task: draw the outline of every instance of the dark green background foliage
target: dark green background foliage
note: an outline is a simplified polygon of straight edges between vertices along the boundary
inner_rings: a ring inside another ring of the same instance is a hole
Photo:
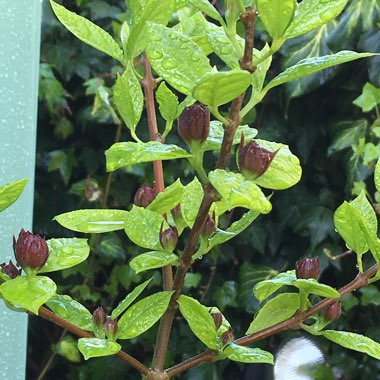
[[[333,229],[333,211],[344,201],[364,187],[375,204],[379,199],[371,179],[374,164],[379,156],[380,120],[376,108],[366,112],[353,103],[367,82],[380,88],[380,58],[376,57],[329,69],[270,91],[256,111],[247,115],[245,121],[259,130],[258,137],[287,144],[300,159],[303,170],[302,181],[289,190],[276,192],[272,199],[273,211],[268,215],[259,217],[246,232],[217,249],[193,267],[193,273],[188,274],[186,292],[210,305],[219,306],[234,327],[236,336],[244,333],[259,305],[252,294],[253,284],[278,271],[294,268],[295,261],[302,256],[320,256],[323,270],[322,282],[338,286],[344,285],[356,275],[355,258],[350,256],[334,261],[327,258],[345,251],[345,246]],[[120,69],[112,59],[77,40],[53,17],[49,4],[45,0],[42,33],[34,231],[50,237],[74,236],[51,220],[55,215],[80,208],[103,208],[106,181],[104,152],[115,140],[117,126],[105,101]],[[92,311],[99,305],[110,311],[128,291],[152,274],[135,275],[128,263],[138,250],[123,234],[110,233],[91,237],[92,254],[86,263],[62,272],[54,278],[60,285],[59,293],[71,294]],[[275,57],[269,76],[274,77],[281,68],[291,66],[303,58],[323,55],[346,49],[380,52],[379,6],[376,0],[354,0],[338,19],[304,36],[289,40]],[[56,355],[45,379],[136,379],[136,372],[123,362],[111,357],[83,361],[69,335],[60,340],[61,329],[33,317],[30,321],[29,340],[28,379],[36,379],[52,353]],[[380,342],[379,317],[379,287],[370,286],[343,299],[343,315],[334,327],[363,334]],[[379,362],[366,356],[348,351],[323,340],[323,348],[338,379],[372,379],[380,370]],[[113,34],[120,28],[120,22],[129,18],[122,0],[71,0],[62,2],[66,7],[92,20]],[[149,163],[114,172],[106,207],[127,209],[139,184],[153,182]],[[196,341],[186,324],[177,321],[171,342],[168,360],[183,359],[202,350],[202,344]],[[183,375],[183,379],[222,379],[233,373],[236,379],[242,376],[243,367],[222,362],[213,366],[206,365]],[[130,353],[149,365],[157,329],[157,326],[133,341],[135,348],[125,347]],[[193,174],[186,161],[164,162],[167,185],[179,177],[189,181]],[[269,37],[259,22],[256,34],[256,47],[261,48]],[[162,274],[157,270],[147,292],[158,291]],[[147,123],[144,115],[138,130],[143,141],[148,139]],[[239,217],[236,210],[221,222],[227,225]],[[288,333],[266,343],[273,350]],[[123,126],[121,141],[130,139],[129,131]],[[179,139],[171,137],[176,144],[182,145]],[[161,129],[165,121],[159,120]]]

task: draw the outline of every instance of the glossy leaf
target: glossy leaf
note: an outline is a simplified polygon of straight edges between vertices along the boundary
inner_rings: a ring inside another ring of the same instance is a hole
[[[120,314],[122,314],[134,301],[143,291],[150,282],[153,279],[151,278],[138,286],[124,298],[112,312],[111,317],[114,320],[118,318]]]
[[[207,57],[199,46],[188,37],[176,31],[157,24],[149,24],[149,33],[150,37],[153,42],[147,47],[147,54],[152,66],[159,76],[160,76],[174,88],[183,94],[190,95],[196,81],[205,74],[212,70]]]
[[[222,23],[223,23],[223,20],[221,16],[214,6],[207,0],[190,0],[189,2],[195,7],[210,17]]]
[[[83,355],[86,361],[87,360],[93,357],[97,357],[108,356],[113,355],[119,352],[121,348],[120,344],[110,341],[106,339],[90,338],[80,338],[78,341],[78,349]]]
[[[352,102],[354,104],[361,108],[363,112],[369,112],[379,104],[380,104],[380,89],[375,87],[370,83],[366,83],[363,88],[362,94]]]
[[[123,229],[125,220],[129,212],[122,210],[82,209],[58,215],[53,219],[55,220],[64,227],[74,231],[85,233],[102,233],[119,230]]]
[[[361,214],[364,218],[368,224],[369,227],[372,232],[376,234],[378,229],[378,225],[377,218],[376,214],[372,206],[368,200],[366,196],[366,194],[364,190],[362,190],[360,194],[354,200],[350,202],[351,206],[352,206],[359,210]]]
[[[167,187],[166,187],[164,191],[158,194],[154,200],[146,207],[150,210],[160,214],[164,214],[168,212],[177,206],[181,202],[183,193],[184,191],[184,187],[181,183],[179,179],[174,182],[174,183]]]
[[[223,125],[220,121],[213,120],[210,124],[210,129],[208,138],[202,146],[202,150],[206,151],[211,150],[219,150],[221,146],[223,140],[224,130]],[[257,135],[258,131],[254,128],[252,128],[247,125],[243,125],[238,127],[234,136],[233,145],[240,144],[241,134],[244,133],[245,140],[248,141],[252,139]]]
[[[51,298],[54,296],[56,289],[56,284],[50,278],[43,276],[37,276],[29,275],[27,276],[19,276],[12,280],[5,282],[0,285],[0,292],[3,298],[10,303],[28,310],[37,315],[40,307]]]
[[[266,172],[259,177],[253,180],[258,185],[262,187],[277,190],[281,190],[289,188],[299,182],[302,174],[302,170],[299,159],[294,155],[291,152],[287,145],[280,144],[258,139],[256,141],[260,146],[265,148],[272,152],[279,150]]]
[[[329,22],[337,17],[341,13],[348,1],[349,0],[303,0],[298,6],[293,20],[287,29],[284,36],[286,38],[290,38],[305,34],[314,29]]]
[[[173,291],[165,291],[154,294],[139,301],[128,309],[121,317],[118,323],[119,330],[118,331],[118,339],[130,339],[140,335],[153,326],[162,316],[165,312],[169,304]]]
[[[67,321],[84,330],[89,331],[94,331],[94,326],[91,313],[81,304],[67,295],[59,295],[55,294],[46,304],[55,314],[61,317]]]
[[[55,14],[61,23],[72,33],[79,39],[89,45],[105,53],[122,62],[124,59],[123,53],[116,41],[104,30],[85,18],[74,13],[69,10],[51,0],[49,0]]]
[[[190,157],[191,155],[183,149],[175,145],[165,144],[155,141],[152,141],[145,143],[125,142],[115,143],[106,151],[107,171],[114,171],[120,168],[143,162],[149,162],[157,160],[169,160]]]
[[[204,192],[202,186],[196,176],[187,186],[186,184],[184,191],[181,203],[181,211],[184,219],[189,227],[192,227],[194,222],[200,205],[203,197]]]
[[[196,300],[192,298],[187,296],[181,295],[177,301],[181,313],[188,323],[190,328],[197,337],[199,339],[208,347],[212,349],[219,350],[219,345],[218,338],[214,321],[207,307],[206,307],[201,304]]]
[[[369,338],[359,334],[348,332],[343,331],[339,331],[327,330],[320,333],[326,338],[346,348],[356,351],[364,353],[379,360],[380,360],[380,343],[377,342]]]
[[[258,186],[251,181],[246,180],[241,174],[237,173],[228,172],[224,170],[218,169],[209,173],[209,180],[225,201],[228,203],[229,209],[232,209],[236,207],[243,207],[265,214],[270,212],[272,207],[269,201],[262,192]]]
[[[2,186],[0,186],[0,212],[1,212],[13,204],[19,197],[23,191],[28,181],[28,179],[22,179],[22,180],[11,182],[6,184]]]
[[[374,176],[374,181],[377,192],[380,192],[380,160],[378,160],[375,167]]]
[[[179,259],[177,255],[169,252],[157,251],[146,252],[135,257],[130,261],[130,265],[133,270],[137,273],[139,273],[147,270],[159,268],[163,267],[167,265],[175,265],[179,263]]]
[[[268,301],[265,305],[260,308],[258,313],[253,320],[250,325],[246,333],[247,334],[252,334],[274,325],[283,321],[289,318],[295,314],[295,312],[299,310],[300,306],[300,298],[299,294],[295,293],[284,293],[278,295],[274,298]]]
[[[87,239],[73,238],[62,238],[58,239],[51,239],[47,240],[47,244],[49,249],[49,256],[47,261],[42,268],[38,270],[39,273],[50,272],[60,270],[74,266],[86,260],[88,256],[90,251],[90,247],[88,246]]]
[[[232,71],[215,72],[211,72],[204,75],[197,83],[193,90],[192,95],[195,99],[208,106],[212,109],[216,109],[219,105],[226,104],[240,95],[248,88],[251,82],[251,77],[249,71],[239,70],[230,70]]]
[[[118,76],[115,84],[113,93],[116,106],[127,127],[131,130],[132,135],[134,136],[136,127],[141,117],[144,104],[144,96],[138,79],[129,64],[123,74]]]
[[[295,0],[257,0],[256,3],[259,14],[262,21],[266,29],[273,39],[277,39],[281,37],[291,22],[293,18],[296,9],[297,1]]]
[[[171,121],[175,120],[177,116],[178,106],[178,99],[176,95],[166,86],[165,82],[162,82],[159,86],[156,92],[156,98],[158,103],[161,116],[167,121]]]
[[[261,92],[266,76],[271,64],[272,60],[271,54],[270,56],[257,65],[256,70],[251,74],[251,78],[253,89],[258,95]],[[270,49],[267,43],[262,50],[258,51],[254,49],[253,54],[255,60],[259,60],[263,56],[268,53]]]
[[[133,206],[131,210],[128,214],[125,220],[125,231],[131,241],[140,246],[148,249],[157,250],[161,250],[161,245],[159,240],[161,224],[164,222],[163,216],[157,213],[141,207]]]
[[[274,363],[274,359],[272,354],[266,351],[262,350],[258,348],[252,348],[238,345],[236,344],[232,343],[226,347],[223,351],[223,356],[227,357],[231,360],[239,362],[248,363],[267,363],[272,364]]]

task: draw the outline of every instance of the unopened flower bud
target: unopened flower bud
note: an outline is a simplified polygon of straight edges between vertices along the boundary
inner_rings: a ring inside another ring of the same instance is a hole
[[[299,279],[306,279],[313,278],[317,280],[318,280],[320,273],[320,264],[319,257],[314,257],[316,258],[305,258],[299,259],[296,263],[296,277]]]
[[[206,140],[209,134],[210,124],[210,113],[209,109],[205,106],[200,104],[195,104],[191,106],[186,108],[185,108],[179,118],[178,123],[178,133],[180,136],[186,143],[190,144],[194,142],[197,142],[201,144]]]
[[[25,270],[25,268],[36,269],[41,268],[46,262],[48,258],[49,254],[48,247],[46,241],[40,235],[29,232],[22,229],[19,235],[17,241],[13,236],[13,246],[15,257],[19,265]]]
[[[259,177],[265,173],[278,152],[279,149],[274,152],[270,152],[270,151],[264,148],[259,146],[256,141],[252,140],[248,144],[244,145],[244,135],[242,134],[238,156],[238,162],[240,171],[246,178],[250,179],[254,179]]]
[[[216,231],[216,223],[215,212],[213,212],[213,216],[211,217],[208,215],[204,224],[201,232],[201,236],[208,238]]]
[[[329,322],[332,322],[336,320],[340,317],[341,313],[341,305],[340,301],[337,301],[330,304],[323,309],[322,310],[322,314],[325,320]]]
[[[178,240],[178,232],[176,227],[170,227],[168,228],[169,229],[163,230],[163,224],[161,225],[160,236],[160,242],[162,247],[164,251],[169,252],[173,252],[177,244]]]
[[[106,335],[108,339],[113,340],[114,340],[116,334],[118,330],[118,325],[117,320],[114,320],[108,317],[104,323],[104,330]]]
[[[93,321],[98,328],[103,328],[103,326],[106,320],[107,315],[106,314],[106,313],[102,307],[99,307],[93,312],[92,317]]]
[[[233,332],[231,328],[230,328],[222,334],[221,337],[222,344],[225,345],[229,344],[233,342],[235,338]]]
[[[156,197],[156,194],[154,189],[153,188],[146,185],[142,185],[137,191],[134,198],[134,202],[137,206],[146,208]]]
[[[2,266],[1,267],[4,274],[5,274],[12,279],[16,278],[17,276],[21,275],[21,269],[17,268],[10,259],[9,264],[4,263],[0,265]]]
[[[213,313],[211,314],[215,324],[216,330],[218,330],[221,326],[223,321],[223,317],[221,313]]]

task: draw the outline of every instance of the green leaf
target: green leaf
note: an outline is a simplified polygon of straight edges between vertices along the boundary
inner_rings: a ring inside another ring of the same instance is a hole
[[[227,357],[231,360],[239,362],[248,363],[267,363],[272,364],[274,363],[274,359],[272,354],[266,351],[262,350],[258,348],[253,348],[242,346],[232,343],[226,347],[223,351],[223,357]]]
[[[179,263],[179,259],[177,255],[169,252],[157,251],[152,251],[145,253],[141,254],[131,260],[130,263],[131,268],[136,272],[136,274],[147,270],[159,268],[163,267],[167,265],[175,265]]]
[[[266,214],[270,212],[272,208],[272,205],[262,192],[258,186],[251,181],[246,180],[241,174],[237,173],[228,172],[224,170],[218,169],[209,173],[209,179],[211,183],[220,194],[224,200],[228,203],[229,210],[230,210],[236,207],[242,207],[250,209],[260,213]]]
[[[139,285],[122,300],[118,305],[112,312],[111,317],[114,320],[118,318],[120,314],[122,314],[143,291],[150,282],[152,278]]]
[[[190,3],[195,7],[210,17],[217,21],[218,21],[223,24],[225,22],[224,21],[219,13],[213,5],[207,0],[189,0]]]
[[[144,96],[139,81],[130,65],[128,65],[122,76],[118,75],[114,88],[114,92],[113,93],[116,106],[127,127],[131,130],[132,136],[135,136],[135,130],[142,114],[144,103]]]
[[[71,267],[77,265],[87,259],[90,249],[87,243],[87,239],[73,238],[61,238],[59,239],[50,239],[46,241],[49,249],[49,256],[47,261],[42,268],[38,269],[38,273],[43,273],[55,271],[60,270]]]
[[[171,121],[175,120],[177,116],[178,105],[178,99],[176,95],[167,87],[165,82],[161,82],[156,92],[156,98],[158,103],[161,116],[167,121]]]
[[[21,180],[20,180],[8,183],[2,186],[0,186],[0,212],[4,211],[7,208],[13,204],[19,197],[23,191],[28,181],[28,179],[23,179]]]
[[[157,250],[162,249],[159,239],[161,225],[164,221],[163,216],[157,213],[141,207],[138,207],[134,205],[128,214],[125,220],[125,231],[131,241],[140,246],[148,249]]]
[[[55,349],[57,353],[66,359],[74,363],[80,363],[81,361],[81,357],[78,349],[78,345],[76,339],[75,339],[70,335],[66,335],[60,340],[58,342],[55,346]]]
[[[149,33],[150,37],[153,42],[147,47],[147,55],[155,71],[174,88],[183,94],[190,95],[196,81],[211,70],[208,58],[200,47],[188,37],[176,31],[157,24],[149,24]]]
[[[153,201],[148,205],[147,209],[155,212],[160,214],[164,214],[168,212],[177,206],[181,202],[184,189],[184,187],[181,183],[179,178],[174,183],[167,187],[166,187],[164,191],[159,193]]]
[[[61,23],[72,33],[79,39],[89,45],[101,51],[122,62],[124,61],[123,53],[116,41],[105,31],[90,21],[68,10],[62,6],[51,0],[49,0],[55,14]]]
[[[253,90],[259,94],[262,90],[266,75],[270,67],[272,60],[272,55],[265,59],[265,60],[258,64],[256,70],[251,74],[251,78]],[[253,50],[253,55],[256,61],[263,56],[269,52],[270,48],[268,44],[266,44],[261,51]]]
[[[303,0],[298,6],[292,22],[286,30],[284,37],[287,38],[292,38],[300,35],[305,34],[314,29],[325,24],[334,19],[342,12],[348,0]]]
[[[0,292],[3,298],[10,303],[28,310],[38,315],[38,311],[41,306],[51,298],[54,296],[56,289],[56,284],[50,278],[43,276],[38,276],[28,275],[26,276],[19,276],[9,281],[5,282],[0,285]]]
[[[350,202],[351,206],[352,206],[359,210],[361,214],[367,222],[369,227],[371,231],[375,234],[377,233],[378,226],[377,217],[375,212],[372,206],[368,200],[366,196],[365,190],[362,190],[360,194],[354,200]]]
[[[363,112],[369,112],[379,104],[380,104],[380,89],[367,82],[364,86],[361,95],[353,101],[353,105],[354,104],[361,108]]]
[[[202,186],[196,176],[189,184],[185,186],[183,195],[181,203],[181,211],[184,219],[189,227],[192,227],[199,209],[204,193]]]
[[[53,219],[64,227],[74,231],[85,233],[102,233],[119,230],[123,229],[125,220],[128,214],[127,211],[122,210],[82,209],[58,215]]]
[[[169,21],[174,8],[174,0],[149,0],[147,1],[140,2],[141,9],[138,10],[133,18],[134,22],[131,28],[131,32],[129,37],[127,55],[131,60],[145,50],[150,40],[147,31],[147,22],[149,21],[158,24],[166,25]]]
[[[346,348],[356,351],[364,353],[379,360],[380,360],[380,343],[362,335],[343,331],[339,331],[327,330],[320,333],[326,338]]]
[[[59,295],[55,294],[46,304],[55,314],[61,317],[67,321],[84,330],[89,331],[94,331],[94,326],[91,313],[81,304],[67,295]]]
[[[125,142],[115,143],[106,151],[107,171],[114,171],[120,168],[143,162],[149,162],[159,160],[172,160],[174,159],[190,157],[191,155],[183,149],[175,145],[165,144],[155,141],[152,141],[145,143]]]
[[[378,160],[375,167],[374,175],[374,179],[375,185],[377,192],[380,192],[380,160]]]
[[[261,146],[273,152],[279,149],[279,150],[266,172],[262,175],[254,180],[256,184],[262,187],[277,190],[281,190],[289,188],[299,182],[302,174],[302,169],[298,158],[292,154],[288,146],[286,145],[276,143],[258,139],[255,141]]]
[[[235,69],[235,70],[219,72],[214,72],[206,73],[197,83],[193,90],[192,95],[193,97],[202,103],[208,105],[212,110],[217,108],[218,106],[229,102],[243,93],[249,86],[251,82],[251,76],[249,72],[244,70]]]
[[[117,353],[122,349],[119,343],[109,341],[105,339],[91,338],[80,338],[78,341],[78,349],[83,355],[86,360],[93,357],[97,357],[108,356],[113,355]]]
[[[154,294],[139,301],[128,309],[121,317],[118,323],[118,339],[130,339],[140,335],[153,326],[162,316],[165,312],[169,304],[173,291],[165,291]]]
[[[208,138],[202,146],[202,150],[206,151],[213,150],[219,150],[221,146],[223,139],[224,131],[223,124],[219,121],[213,120],[210,124],[210,129]],[[255,128],[252,128],[247,125],[243,125],[238,127],[234,136],[233,143],[231,144],[235,145],[240,143],[241,135],[243,132],[246,141],[252,140],[256,136],[258,132]]]
[[[207,307],[206,307],[201,304],[196,300],[192,298],[187,296],[181,295],[177,301],[181,313],[188,323],[190,328],[197,337],[208,347],[212,349],[219,350],[219,342],[215,325],[214,321]]]
[[[296,10],[297,0],[257,0],[256,3],[259,14],[264,25],[266,29],[273,39],[277,39],[281,37],[291,22],[293,18],[294,14]]]
[[[295,312],[299,310],[300,306],[300,298],[299,294],[295,293],[284,293],[278,295],[274,298],[268,301],[259,311],[250,325],[246,333],[247,334],[252,334],[274,325],[283,321],[289,318],[295,314]]]

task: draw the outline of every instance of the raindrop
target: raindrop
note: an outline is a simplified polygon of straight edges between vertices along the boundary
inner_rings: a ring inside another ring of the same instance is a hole
[[[155,60],[160,59],[162,56],[163,55],[161,51],[157,50],[152,50],[149,55],[149,58]]]
[[[172,68],[176,67],[176,64],[174,60],[170,58],[165,58],[162,63],[162,67],[167,70],[174,69]]]

